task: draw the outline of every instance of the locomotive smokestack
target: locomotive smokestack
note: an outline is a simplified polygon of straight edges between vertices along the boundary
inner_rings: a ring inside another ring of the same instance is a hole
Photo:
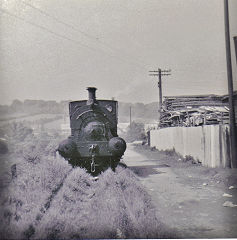
[[[93,104],[96,102],[96,96],[95,91],[96,93],[97,88],[93,87],[89,87],[87,88],[88,92],[88,99],[87,103],[88,105]]]

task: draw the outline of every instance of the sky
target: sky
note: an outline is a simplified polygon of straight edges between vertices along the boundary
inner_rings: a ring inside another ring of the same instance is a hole
[[[88,98],[86,88],[90,86],[98,87],[97,95],[98,99],[114,99],[123,102],[142,102],[147,103],[158,101],[158,95],[157,78],[148,76],[148,70],[171,69],[171,75],[162,78],[163,96],[207,94],[228,94],[227,84],[223,0],[87,0],[0,0],[0,104],[10,104],[15,98],[22,101],[26,99],[60,100],[79,100]],[[231,33],[233,75],[235,89],[237,89],[237,74],[233,43],[233,36],[237,34],[237,0],[229,0]]]

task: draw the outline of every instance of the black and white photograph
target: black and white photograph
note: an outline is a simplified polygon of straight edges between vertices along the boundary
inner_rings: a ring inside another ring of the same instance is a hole
[[[212,239],[237,239],[237,0],[0,0],[0,239],[46,239]]]

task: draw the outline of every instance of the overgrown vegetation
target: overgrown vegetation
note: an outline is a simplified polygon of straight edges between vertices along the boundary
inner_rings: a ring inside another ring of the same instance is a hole
[[[185,155],[184,157],[180,154],[176,152],[175,148],[164,150],[159,150],[155,148],[157,147],[151,147],[151,149],[148,145],[146,148],[152,150],[150,151],[155,151],[162,154],[167,155],[165,156],[176,157],[178,159],[180,160],[178,161],[186,162],[194,164],[201,164],[201,163],[197,158],[197,160],[192,157],[194,156],[189,155]]]
[[[35,221],[35,217],[41,207],[50,195],[52,191],[60,182],[63,177],[71,168],[63,159],[55,159],[54,155],[57,144],[57,140],[46,134],[34,136],[32,129],[26,127],[21,124],[11,124],[13,125],[6,126],[4,130],[10,151],[9,154],[1,156],[1,195],[0,202],[1,208],[0,212],[1,216],[1,221],[0,230],[2,238],[25,238],[23,232]]]
[[[55,157],[55,150],[60,140],[66,136],[42,134],[35,136],[31,129],[21,124],[14,124],[6,127],[1,132],[8,141],[9,150],[8,154],[1,155],[1,179],[0,216],[1,220],[0,231],[1,237],[7,239],[11,238],[18,239],[26,238],[31,239],[54,239],[58,238],[62,239],[95,238],[158,238],[167,237],[164,226],[158,221],[155,210],[147,193],[142,187],[136,177],[130,170],[119,167],[115,172],[108,170],[101,175],[98,181],[94,181],[92,177],[83,169],[77,168],[73,168],[63,159],[59,156]]]
[[[128,127],[127,130],[126,135],[124,136],[126,141],[129,142],[131,142],[140,140],[145,141],[146,139],[145,131],[144,128],[144,124],[142,123],[138,123],[133,121]]]
[[[137,180],[130,170],[119,167],[115,173],[110,170],[108,170],[101,175],[98,181],[93,181],[87,173],[82,169],[78,168],[74,170],[65,181],[63,186],[53,202],[48,212],[45,214],[44,219],[39,226],[36,233],[36,238],[58,238],[62,239],[67,238],[71,239],[78,238],[152,238],[165,236],[164,232],[164,227],[159,222],[156,217],[156,213],[146,192],[142,189]]]
[[[118,114],[120,122],[129,122],[130,110],[130,106],[131,108],[131,112],[133,121],[135,119],[140,121],[143,122],[150,122],[154,120],[156,121],[158,119],[157,106],[158,106],[156,102],[151,103],[147,104],[139,103],[133,103],[135,104],[129,103],[119,102],[118,108],[119,114]]]

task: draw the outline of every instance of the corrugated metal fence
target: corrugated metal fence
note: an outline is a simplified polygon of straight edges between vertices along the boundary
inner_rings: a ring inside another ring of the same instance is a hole
[[[205,126],[193,127],[176,127],[164,128],[150,131],[150,146],[155,147],[159,150],[170,150],[175,149],[175,151],[183,157],[188,156],[192,156],[196,160],[202,163],[202,165],[209,167],[230,167],[230,154],[229,133],[229,129],[228,125],[203,125]]]

